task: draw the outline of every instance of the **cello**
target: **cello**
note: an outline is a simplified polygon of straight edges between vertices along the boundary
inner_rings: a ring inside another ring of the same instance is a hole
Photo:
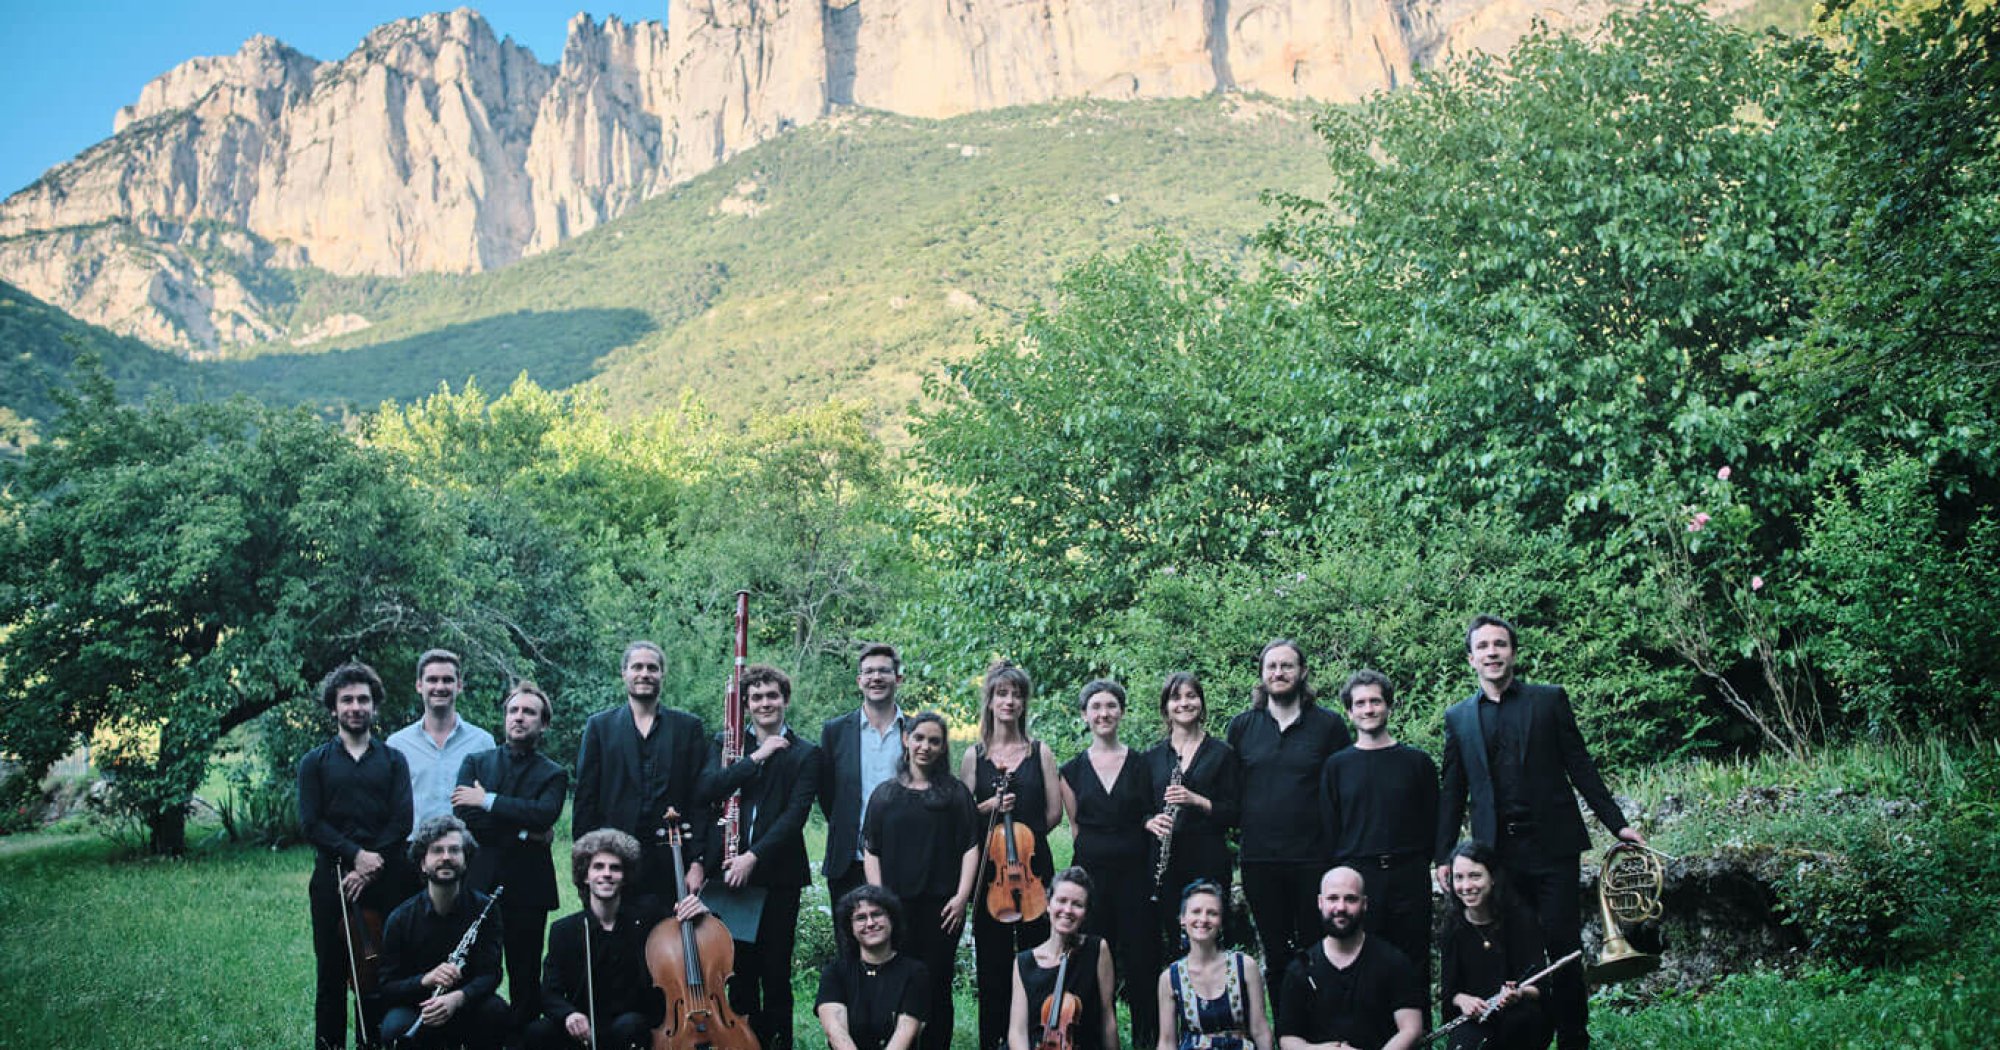
[[[759,1050],[759,1042],[749,1025],[728,1006],[727,981],[733,970],[734,955],[733,940],[726,926],[712,914],[684,922],[672,914],[654,926],[645,943],[645,958],[653,983],[664,993],[666,1017],[652,1035],[651,1050]],[[674,861],[676,886],[686,887],[681,825],[676,821],[669,824],[668,835]]]
[[[1047,890],[1030,865],[1036,853],[1035,836],[1031,829],[1014,821],[1011,810],[1002,814],[997,800],[1009,792],[1014,771],[1000,773],[995,785],[995,809],[990,818],[982,866],[989,862],[993,865],[993,879],[987,888],[986,907],[991,918],[1002,923],[1032,922],[1041,918],[1047,911]]]

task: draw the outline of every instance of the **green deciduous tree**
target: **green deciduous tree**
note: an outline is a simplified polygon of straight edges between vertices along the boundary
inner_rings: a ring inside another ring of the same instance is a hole
[[[309,691],[312,681],[340,660],[413,630],[442,603],[455,541],[420,494],[395,475],[385,457],[358,449],[342,432],[304,413],[269,410],[241,400],[221,404],[121,406],[103,378],[86,379],[48,434],[7,477],[0,541],[0,741],[34,776],[94,734],[98,764],[113,778],[115,802],[146,822],[155,852],[183,849],[187,807],[218,739],[235,727]]]

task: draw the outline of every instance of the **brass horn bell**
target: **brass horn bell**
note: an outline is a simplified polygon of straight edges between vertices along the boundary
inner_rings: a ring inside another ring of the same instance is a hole
[[[1663,853],[1622,840],[1605,852],[1601,863],[1598,895],[1605,937],[1597,960],[1587,971],[1591,984],[1602,985],[1636,979],[1654,971],[1660,964],[1659,956],[1636,950],[1625,937],[1622,926],[1645,922],[1661,915],[1664,878]]]

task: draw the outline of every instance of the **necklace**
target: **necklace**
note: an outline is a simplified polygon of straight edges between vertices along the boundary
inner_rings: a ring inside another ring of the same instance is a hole
[[[1472,919],[1468,916],[1467,921],[1481,940],[1483,950],[1490,950],[1494,947],[1488,931],[1496,924],[1492,922],[1482,923]]]

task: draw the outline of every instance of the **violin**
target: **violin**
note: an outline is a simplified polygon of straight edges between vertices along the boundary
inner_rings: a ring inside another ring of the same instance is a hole
[[[709,914],[684,922],[671,914],[654,926],[646,941],[645,956],[650,976],[665,997],[666,1015],[662,1025],[653,1031],[651,1050],[759,1050],[759,1042],[747,1023],[731,1010],[726,997],[727,982],[733,971],[734,953],[732,936],[721,920]],[[669,824],[668,835],[674,861],[676,885],[686,887],[680,824]]]
[[[991,862],[994,876],[988,885],[985,904],[989,915],[1000,923],[1032,922],[1042,917],[1047,911],[1047,889],[1034,873],[1031,864],[1036,852],[1035,836],[1030,828],[1014,821],[1011,811],[1001,813],[997,800],[1010,791],[1013,771],[1000,773],[995,786],[995,809],[990,819],[982,865]]]
[[[1075,1027],[1081,1012],[1081,1000],[1076,994],[1065,991],[1067,966],[1072,953],[1066,950],[1060,956],[1054,989],[1038,1008],[1041,1024],[1041,1034],[1035,1050],[1073,1050],[1076,1044]]]

